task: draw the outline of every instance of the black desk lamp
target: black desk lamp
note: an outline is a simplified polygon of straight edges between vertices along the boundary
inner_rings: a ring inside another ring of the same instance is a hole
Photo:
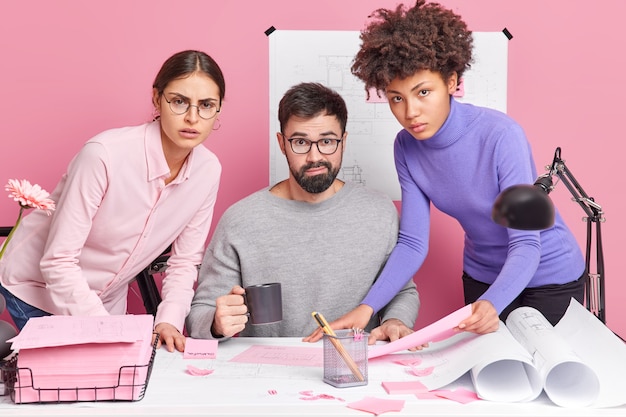
[[[548,195],[555,187],[552,177],[557,176],[565,185],[573,196],[572,200],[580,205],[586,215],[582,220],[587,222],[587,228],[585,282],[585,296],[586,308],[606,324],[604,264],[600,224],[605,221],[601,206],[596,203],[593,198],[588,196],[573,176],[561,158],[561,148],[557,147],[553,161],[547,173],[537,178],[533,185],[522,184],[509,187],[500,193],[496,199],[492,212],[492,218],[496,223],[509,228],[525,230],[540,230],[553,226],[555,212],[553,203]],[[592,237],[592,224],[596,227],[595,241],[596,245],[596,273],[591,273],[590,268]]]

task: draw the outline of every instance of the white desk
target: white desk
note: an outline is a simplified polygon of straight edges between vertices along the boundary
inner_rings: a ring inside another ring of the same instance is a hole
[[[344,388],[337,388],[322,382],[323,370],[319,367],[292,367],[280,365],[250,364],[228,361],[252,345],[297,346],[316,346],[322,349],[322,344],[311,345],[301,342],[299,338],[235,338],[219,345],[217,360],[184,360],[181,353],[169,353],[163,349],[157,352],[150,380],[144,398],[135,402],[122,402],[39,404],[13,404],[9,397],[0,397],[0,416],[97,416],[101,415],[130,416],[142,416],[229,415],[233,416],[286,415],[333,416],[337,415],[374,416],[369,413],[348,408],[346,404],[360,400],[367,396],[391,399],[405,399],[404,411],[381,414],[385,416],[404,415],[437,416],[569,416],[626,416],[626,406],[602,409],[585,408],[575,409],[557,407],[544,395],[531,403],[498,403],[483,401],[462,404],[449,400],[420,400],[412,395],[388,395],[381,385],[381,381],[416,380],[415,376],[408,375],[402,367],[371,361],[368,371],[370,380],[367,386]],[[188,364],[201,368],[215,369],[212,374],[205,376],[191,376],[185,370]],[[324,394],[343,399],[323,399],[308,401],[302,399],[302,391],[309,391],[315,395]],[[455,386],[471,386],[468,378],[455,383]],[[271,394],[269,390],[275,390],[277,394]]]

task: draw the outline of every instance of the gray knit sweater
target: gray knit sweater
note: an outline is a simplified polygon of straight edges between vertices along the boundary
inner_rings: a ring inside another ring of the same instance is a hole
[[[319,311],[331,322],[357,306],[371,287],[397,240],[398,216],[396,208],[387,196],[348,181],[333,197],[317,204],[288,200],[272,195],[267,187],[234,204],[224,213],[217,226],[202,263],[198,285],[186,323],[190,337],[210,339],[216,298],[229,293],[234,285],[244,286],[274,282],[281,282],[283,302],[283,322],[263,325],[247,325],[240,336],[271,337],[304,337],[317,328],[310,312]],[[413,328],[419,306],[419,298],[412,279],[370,323],[368,331],[382,320],[396,318]]]

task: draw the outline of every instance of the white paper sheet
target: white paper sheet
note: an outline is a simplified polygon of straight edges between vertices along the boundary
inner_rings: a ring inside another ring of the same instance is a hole
[[[572,300],[567,312],[558,324],[554,327],[535,309],[524,307],[517,309],[509,315],[506,325],[502,322],[498,331],[480,336],[464,332],[431,344],[422,351],[410,354],[422,361],[420,368],[433,368],[432,373],[418,378],[429,390],[437,389],[455,380],[469,371],[478,396],[483,399],[498,402],[523,402],[535,400],[543,391],[554,404],[564,407],[611,407],[626,404],[626,392],[623,388],[623,380],[626,375],[626,344],[614,334],[592,314],[576,301]],[[372,348],[369,358],[375,361],[386,360],[401,356],[397,352],[412,346],[431,341],[434,335],[446,334],[445,330],[457,325],[464,313],[460,310],[443,319],[395,342]]]
[[[626,375],[626,344],[598,319],[579,303],[572,300],[567,313],[554,328],[557,334],[564,338],[586,365],[593,369],[599,380],[599,392],[597,398],[593,403],[592,407],[611,407],[626,404],[626,390],[624,386],[624,379]]]
[[[270,159],[269,184],[274,184],[289,175],[288,166],[276,139],[276,132],[280,130],[277,114],[278,104],[286,90],[299,82],[320,82],[338,92],[345,99],[349,115],[347,127],[349,145],[345,149],[341,172],[337,175],[340,179],[364,184],[373,189],[386,193],[394,200],[400,200],[401,194],[393,157],[393,139],[401,127],[391,112],[386,100],[367,100],[363,83],[350,72],[351,63],[360,46],[359,31],[296,30],[275,30],[269,37],[270,89],[270,106],[268,139]],[[507,86],[508,38],[500,31],[488,32],[473,32],[474,42],[474,61],[471,68],[465,71],[463,78],[463,93],[457,100],[506,112],[507,100]]]
[[[544,390],[550,399],[557,405],[568,407],[578,407],[591,405],[599,396],[599,381],[595,372],[576,353],[574,347],[564,338],[556,332],[554,328],[540,312],[533,308],[527,307],[520,307],[512,312],[507,319],[506,324],[512,335],[533,357],[533,364],[539,373]]]

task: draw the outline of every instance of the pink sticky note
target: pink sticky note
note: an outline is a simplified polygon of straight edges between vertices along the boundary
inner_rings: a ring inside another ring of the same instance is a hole
[[[459,388],[453,391],[447,390],[437,390],[433,391],[437,396],[448,399],[464,404],[475,401],[479,400],[479,399],[475,392],[463,388]]]
[[[382,383],[382,387],[386,390],[388,394],[414,394],[426,392],[428,391],[428,388],[419,381],[386,381]]]
[[[186,340],[184,353],[183,354],[183,359],[215,359],[216,357],[218,342],[217,340],[208,340],[187,338]]]
[[[443,398],[439,396],[434,392],[419,392],[415,394],[418,399],[425,400],[435,399],[442,400]]]
[[[342,402],[346,401],[344,399],[328,394],[314,394],[314,392],[310,390],[305,390],[307,391],[301,391],[300,390],[299,395],[301,395],[300,400],[310,401],[317,400],[337,400]]]
[[[461,78],[456,90],[453,94],[454,97],[463,97],[465,93],[464,90],[464,80],[465,79]]]
[[[405,402],[404,400],[395,400],[383,399],[372,397],[366,397],[361,400],[346,405],[350,408],[362,411],[369,412],[375,415],[379,415],[383,413],[391,411],[395,411],[399,412],[403,409]]]
[[[417,357],[416,358],[404,359],[394,360],[393,363],[406,366],[417,366],[421,364],[422,360],[421,358]]]
[[[187,367],[187,373],[194,376],[203,376],[211,374],[215,371],[211,369],[203,369],[189,365]]]
[[[424,368],[412,367],[406,372],[408,372],[416,376],[421,377],[427,376],[432,374],[434,370],[434,366],[432,366]]]
[[[383,91],[379,93],[375,88],[371,88],[367,91],[369,91],[369,97],[367,100],[368,103],[387,103],[387,99]]]

